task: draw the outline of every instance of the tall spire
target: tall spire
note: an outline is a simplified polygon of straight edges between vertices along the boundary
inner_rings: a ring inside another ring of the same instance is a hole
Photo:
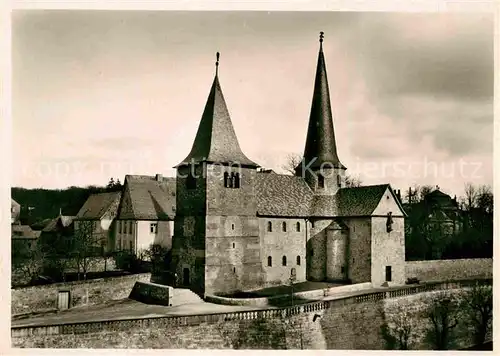
[[[180,163],[176,167],[203,162],[212,163],[232,164],[250,167],[259,167],[256,163],[247,158],[243,153],[240,148],[222,92],[219,82],[218,77],[219,58],[220,54],[217,51],[216,58],[216,70],[214,79],[197,132],[191,151],[187,157]]]
[[[320,32],[320,37],[319,39],[320,45],[316,73],[314,89],[307,136],[303,160],[297,168],[298,171],[302,166],[309,167],[313,169],[318,168],[323,164],[332,166],[336,168],[346,169],[340,161],[338,157],[337,153],[332,114],[326,68],[322,45],[324,37],[324,32]]]

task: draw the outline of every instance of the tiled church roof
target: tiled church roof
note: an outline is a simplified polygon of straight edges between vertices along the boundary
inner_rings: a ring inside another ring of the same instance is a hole
[[[358,216],[370,216],[376,208],[385,192],[389,186],[387,183],[382,185],[376,185],[347,188],[343,188],[338,191],[336,195],[336,199],[339,207],[339,216],[351,217]]]
[[[241,166],[250,166],[257,167],[258,165],[246,157],[240,148],[222,92],[217,75],[216,75],[213,82],[196,136],[190,153],[178,166],[194,163],[205,162],[227,163],[228,164],[235,163]]]
[[[329,88],[326,69],[326,65],[322,46],[323,38],[323,33],[320,34],[320,48],[318,56],[313,96],[305,148],[304,153],[303,162],[312,169],[321,167],[324,163],[335,167],[345,169],[345,167],[340,161],[338,157],[335,138],[333,122],[333,118],[330,100]],[[300,172],[302,165],[302,161],[296,169]]]
[[[312,192],[304,180],[300,177],[288,175],[278,174],[272,172],[268,173],[257,173],[255,186],[256,190],[257,206],[257,212],[259,215],[272,216],[284,216],[305,217],[309,216],[309,209],[312,196]]]
[[[77,219],[90,220],[101,219],[106,212],[110,209],[112,204],[115,203],[116,207],[114,213],[116,216],[117,203],[121,197],[121,192],[105,192],[107,193],[92,194],[87,200],[77,214]]]
[[[302,177],[272,173],[258,173],[256,181],[257,211],[260,216],[297,217],[351,217],[370,216],[377,207],[385,192],[390,186],[389,184],[365,186],[339,189],[336,195],[332,196],[322,195],[314,195]]]
[[[173,220],[175,215],[176,197],[176,179],[169,177],[161,177],[157,178],[153,176],[127,175],[125,178],[125,185],[124,196],[119,210],[118,217],[120,219],[155,220]]]

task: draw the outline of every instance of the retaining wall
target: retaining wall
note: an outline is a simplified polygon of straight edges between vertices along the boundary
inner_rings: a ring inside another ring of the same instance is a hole
[[[446,290],[450,291],[468,287],[473,281],[459,281],[457,282],[435,283],[416,286],[406,286],[399,289],[365,294],[346,298],[275,309],[202,315],[158,317],[115,321],[78,323],[36,327],[24,327],[12,328],[11,334],[13,347],[35,347],[72,348],[76,347],[97,348],[201,348],[220,349],[224,348],[247,349],[384,349],[385,342],[381,335],[381,328],[385,321],[385,314],[392,312],[397,299],[401,300],[422,293],[420,302],[425,304],[425,295],[433,291]],[[421,340],[418,348],[429,348]],[[470,346],[465,338],[460,346]]]
[[[405,267],[405,272],[406,278],[411,278],[415,277],[422,281],[457,280],[461,279],[488,278],[493,278],[493,259],[458,259],[456,260],[440,260],[418,261],[407,261]]]
[[[87,304],[99,304],[111,300],[123,299],[128,297],[136,281],[149,282],[151,275],[149,273],[124,276],[76,282],[61,283],[39,286],[15,288],[11,290],[11,311],[12,315],[29,313],[55,308],[57,307],[58,290],[70,290],[71,296],[71,307]]]
[[[233,298],[210,295],[206,295],[204,299],[208,302],[226,305],[234,305],[257,306],[261,307],[277,305],[281,302],[289,302],[291,297],[290,295],[280,295],[271,297],[251,298]],[[372,286],[370,282],[363,283],[341,286],[333,287],[322,289],[300,292],[294,293],[293,296],[299,300],[304,300],[311,299],[309,300],[320,299],[327,296],[332,296],[336,294],[359,291],[371,288]]]

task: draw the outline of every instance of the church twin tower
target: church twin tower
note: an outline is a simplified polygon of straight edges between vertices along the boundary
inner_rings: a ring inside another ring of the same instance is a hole
[[[218,76],[219,53],[217,53],[216,73],[191,151],[185,159],[177,165],[177,202],[172,251],[172,271],[177,274],[178,282],[199,293],[220,294],[262,287],[286,281],[294,272],[299,280],[306,280],[307,256],[305,237],[308,220],[304,213],[288,214],[266,218],[261,212],[273,205],[280,194],[293,195],[295,190],[308,189],[302,182],[307,184],[314,195],[333,195],[345,185],[345,166],[339,161],[336,146],[325,61],[322,45],[323,38],[321,34],[313,97],[303,161],[296,168],[296,177],[259,172],[258,165],[247,157],[240,148],[221,89]],[[289,192],[273,191],[262,175],[275,175],[277,180],[294,180]],[[277,230],[286,234],[281,237],[272,235]],[[283,200],[284,206],[291,203]],[[285,206],[276,209],[294,208]],[[279,250],[278,256],[272,254]]]

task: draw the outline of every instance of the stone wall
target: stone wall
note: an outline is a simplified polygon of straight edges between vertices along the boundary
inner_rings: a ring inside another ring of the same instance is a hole
[[[421,281],[458,280],[462,279],[485,278],[492,278],[493,274],[493,261],[491,258],[487,259],[469,259],[447,260],[413,261],[407,261],[406,263],[405,270],[406,278],[417,278]]]
[[[70,348],[74,347],[97,348],[174,348],[293,349],[383,349],[387,346],[382,334],[382,326],[386,323],[385,318],[396,310],[396,306],[409,300],[409,305],[418,306],[417,311],[425,309],[428,296],[438,290],[447,290],[452,293],[468,286],[466,282],[460,283],[441,283],[417,286],[407,286],[335,300],[318,302],[287,308],[205,315],[162,317],[116,321],[59,325],[38,328],[14,328],[11,333],[13,347],[35,347]],[[420,349],[430,348],[421,337],[415,345]],[[456,346],[471,346],[466,336]],[[423,315],[417,313],[409,316],[419,322]]]
[[[372,248],[371,233],[371,219],[368,217],[361,217],[359,218],[347,218],[343,220],[349,228],[348,245],[348,259],[347,268],[348,278],[354,283],[360,283],[371,282]]]
[[[306,280],[306,232],[307,227],[305,219],[275,218],[269,218],[259,218],[260,238],[260,243],[262,247],[261,260],[265,281],[264,286],[286,284],[290,283],[291,270],[295,267],[296,275],[296,282],[302,282]],[[268,232],[268,225],[269,221],[272,225],[272,231]],[[283,266],[283,256],[286,256],[286,266]],[[268,266],[268,258],[271,257],[272,266]],[[286,231],[283,231],[283,223],[286,223]],[[297,223],[300,223],[300,230],[297,232]],[[296,260],[299,256],[300,261]]]
[[[57,307],[58,290],[70,290],[71,298],[71,307],[87,304],[99,304],[111,300],[116,300],[123,299],[128,297],[136,281],[142,281],[146,282],[150,280],[150,273],[91,280],[80,282],[58,283],[49,285],[30,287],[17,288],[11,290],[11,311],[12,315],[37,312],[43,310],[52,309]]]

